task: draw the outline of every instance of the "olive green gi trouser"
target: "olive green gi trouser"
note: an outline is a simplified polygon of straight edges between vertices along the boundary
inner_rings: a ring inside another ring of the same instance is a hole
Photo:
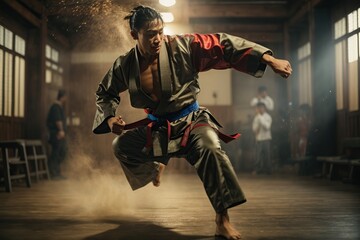
[[[147,142],[146,127],[139,127],[125,132],[114,140],[113,147],[115,155],[119,160],[123,169],[127,179],[133,190],[140,188],[151,182],[158,172],[158,162],[166,164],[171,157],[185,157],[188,162],[194,166],[203,184],[208,197],[213,207],[218,214],[229,208],[245,202],[246,199],[241,189],[236,175],[226,153],[221,148],[219,139],[217,134],[211,126],[207,125],[196,128],[191,131],[186,146],[173,153],[167,153],[162,156],[154,156],[152,151],[148,152],[142,151]],[[161,126],[159,131],[162,132]]]

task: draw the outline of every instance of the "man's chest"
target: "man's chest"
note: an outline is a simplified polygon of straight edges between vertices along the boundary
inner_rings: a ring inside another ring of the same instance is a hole
[[[159,70],[158,66],[157,61],[154,61],[151,65],[144,67],[141,68],[140,73],[140,85],[143,91],[150,95],[152,99],[156,101],[160,98],[161,92],[161,87],[159,74]]]

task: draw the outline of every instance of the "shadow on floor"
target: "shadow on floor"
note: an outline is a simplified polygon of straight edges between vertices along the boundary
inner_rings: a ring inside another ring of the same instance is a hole
[[[68,239],[74,239],[74,236],[84,236],[76,239],[91,240],[224,240],[213,236],[191,235],[183,235],[176,232],[173,229],[164,227],[150,222],[133,219],[126,220],[120,219],[121,220],[108,219],[92,220],[70,219],[29,219],[23,216],[21,217],[4,217],[0,219],[0,239],[8,240],[17,239],[49,239],[50,236],[61,239],[66,239],[66,236],[71,237]],[[116,226],[115,228],[98,233],[94,235],[87,236],[90,229],[93,231],[94,226],[100,226],[106,224],[112,224]]]
[[[116,228],[91,236],[84,238],[84,240],[101,240],[105,239],[124,240],[160,240],[205,240],[219,240],[212,236],[188,235],[182,235],[174,231],[170,228],[163,227],[150,222],[142,221],[108,221],[105,223],[110,223],[120,225]]]

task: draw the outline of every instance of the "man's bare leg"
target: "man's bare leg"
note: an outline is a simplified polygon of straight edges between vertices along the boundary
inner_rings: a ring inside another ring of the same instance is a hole
[[[217,213],[215,223],[216,221],[216,231],[215,235],[217,236],[221,236],[229,240],[234,240],[241,239],[241,235],[234,227],[230,222],[229,216],[227,210],[222,213]]]
[[[165,168],[165,165],[161,163],[159,163],[159,167],[157,175],[156,175],[152,181],[152,182],[155,187],[159,187],[160,186],[160,182],[161,176]]]

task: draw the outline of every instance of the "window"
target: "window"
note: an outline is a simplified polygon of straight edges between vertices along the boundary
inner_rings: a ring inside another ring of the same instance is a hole
[[[45,82],[49,84],[52,84],[57,87],[62,87],[63,85],[63,78],[62,73],[63,75],[63,68],[60,66],[59,61],[59,52],[54,48],[49,45],[46,45],[46,61],[45,66],[46,64]]]
[[[335,39],[337,39],[345,35],[346,33],[346,20],[347,19],[343,18],[341,19],[335,23],[335,30],[334,28]]]
[[[0,116],[13,117],[24,117],[25,113],[25,48],[26,44],[24,39],[14,33],[10,30],[0,25]]]
[[[298,69],[299,75],[299,104],[307,104],[312,105],[312,87],[311,66],[311,47],[310,42],[309,42],[299,48],[298,51],[299,71]]]
[[[337,109],[341,110],[345,108],[351,111],[359,111],[359,74],[360,42],[360,8],[353,11],[334,23],[335,54],[335,58],[336,64],[335,68],[336,74],[336,83]]]
[[[355,111],[359,109],[359,103],[358,82],[358,35],[352,35],[352,36],[348,38],[348,68],[349,90],[349,110],[351,111]]]
[[[344,107],[344,78],[343,74],[344,70],[345,55],[346,49],[346,41],[344,40],[337,43],[336,42],[335,49],[335,60],[336,66],[335,64],[336,78],[336,97],[337,109],[341,111]]]

